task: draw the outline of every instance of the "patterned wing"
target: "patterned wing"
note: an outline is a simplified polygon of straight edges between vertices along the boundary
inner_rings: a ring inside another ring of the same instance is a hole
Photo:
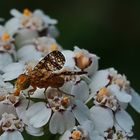
[[[51,52],[45,57],[36,65],[34,69],[43,69],[44,68],[48,71],[56,71],[62,69],[65,63],[65,58],[63,54],[59,51],[55,51]]]

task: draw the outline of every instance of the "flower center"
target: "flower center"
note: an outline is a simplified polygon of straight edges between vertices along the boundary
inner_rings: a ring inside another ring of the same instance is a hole
[[[67,107],[69,103],[70,102],[69,97],[66,96],[62,98],[61,102],[62,106]]]
[[[104,95],[105,97],[108,93],[108,89],[105,87],[104,87],[100,89],[97,95],[97,100],[100,101],[104,98]]]
[[[2,41],[9,41],[10,37],[10,35],[6,32],[4,32],[1,37]]]
[[[55,96],[51,99],[50,97],[49,102],[49,104],[53,111],[65,111],[69,105],[70,104],[70,100],[69,97],[65,96],[60,96],[62,97],[56,96]]]
[[[50,50],[53,51],[58,50],[58,46],[54,43],[50,46]]]
[[[23,130],[23,126],[24,126],[23,122],[15,116],[16,115],[4,113],[2,116],[2,119],[0,121],[0,126],[3,132],[4,131],[11,131],[18,130],[22,131]]]
[[[4,104],[12,105],[16,105],[19,101],[19,97],[15,96],[12,94],[10,94],[6,93],[5,95],[1,95],[0,98],[0,102],[2,102]]]
[[[9,50],[11,49],[11,46],[9,45],[4,45],[4,47],[3,45],[4,49]]]
[[[118,78],[114,80],[115,85],[116,83],[122,90],[122,88],[126,90],[127,89],[129,88],[129,82],[125,79],[123,78],[125,77],[120,77],[122,78]]]
[[[31,15],[31,11],[30,10],[26,8],[26,9],[23,10],[23,15],[26,16],[30,16]]]
[[[81,52],[77,52],[75,55],[75,57],[76,65],[81,69],[83,69],[89,66],[91,62],[90,63],[90,59]]]
[[[3,101],[5,98],[5,96],[1,95],[0,97],[0,101]]]
[[[74,140],[80,140],[82,134],[81,133],[79,130],[74,130],[71,134],[71,138]]]

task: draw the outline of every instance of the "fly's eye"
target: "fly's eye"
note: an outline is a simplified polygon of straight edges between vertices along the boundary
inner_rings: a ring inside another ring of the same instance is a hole
[[[27,89],[30,85],[30,80],[29,79],[25,79],[27,80],[25,81],[20,85],[22,85],[22,89]]]

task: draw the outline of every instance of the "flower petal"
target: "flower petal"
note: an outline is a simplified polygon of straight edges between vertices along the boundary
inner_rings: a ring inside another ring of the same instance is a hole
[[[24,140],[23,137],[19,131],[15,131],[11,132],[5,132],[0,136],[0,140],[16,140],[14,139],[19,140]]]
[[[27,118],[26,114],[27,108],[29,101],[30,100],[28,100],[24,97],[20,96],[20,101],[16,108],[16,112],[19,118],[22,119],[23,122],[28,125],[29,124],[29,120]],[[33,104],[33,103],[34,102],[30,101],[29,107]]]
[[[65,112],[60,113],[62,112],[55,112],[52,117],[49,124],[49,129],[52,134],[55,134],[58,133],[60,134],[65,133],[63,132],[71,128],[75,125],[75,120],[73,114],[69,111],[63,111]]]
[[[39,60],[40,59],[42,54],[40,53],[42,52],[39,52],[36,50],[34,45],[26,45],[24,46],[20,49],[18,50],[17,55],[20,60],[26,61],[35,60]]]
[[[104,133],[104,131],[109,130],[107,129],[112,128],[114,123],[113,118],[113,114],[111,110],[97,106],[93,106],[90,110],[92,119],[94,123],[95,127],[96,130],[99,131],[99,132],[102,136]]]
[[[118,124],[125,132],[130,133],[131,133],[132,129],[133,125],[134,127],[134,122],[130,115],[124,110],[122,108],[121,110],[116,112],[115,117],[116,120]]]
[[[12,63],[6,66],[6,68],[5,66],[3,70],[5,73],[8,72],[13,71],[11,72],[18,71],[23,71],[24,69],[24,63],[20,62],[14,62],[16,63]]]
[[[25,129],[26,129],[27,133],[33,136],[40,136],[44,135],[43,128],[35,128],[32,126],[28,125]]]
[[[98,63],[99,57],[93,54],[90,54],[90,57],[92,62],[89,67],[88,67],[83,71],[87,71],[89,76],[91,76],[97,71],[99,66],[98,67]]]
[[[66,61],[64,67],[68,67],[69,68],[74,69],[75,65],[74,56],[74,52],[73,52],[69,50],[63,50],[62,53],[65,57]]]
[[[64,84],[60,89],[65,92],[69,94],[71,94],[72,87],[74,86],[75,82],[71,81],[69,81],[65,83]]]
[[[77,99],[83,102],[87,100],[89,96],[89,88],[87,84],[83,81],[81,81],[79,82],[73,86],[71,93],[73,95],[75,95],[75,99]]]
[[[35,44],[34,43],[34,39],[38,37],[38,34],[36,30],[26,29],[21,29],[20,31],[19,29],[15,37],[15,42],[17,49],[18,49],[24,46],[25,45]],[[27,50],[24,52],[27,52],[28,48]]]
[[[75,114],[74,115],[80,124],[83,124],[86,120],[90,119],[90,112],[87,106],[82,103],[82,102],[78,100],[76,101],[75,102],[75,106],[73,110],[71,111]]]
[[[5,53],[0,53],[0,70],[3,71],[3,67],[4,67],[9,64],[13,62],[11,61],[13,61],[11,56],[9,55],[11,54]]]
[[[6,66],[6,68],[5,66],[3,70],[4,74],[2,76],[4,79],[4,81],[9,81],[15,79],[21,74],[24,72],[24,64],[22,63],[16,62],[18,63],[12,63]]]
[[[65,126],[62,114],[60,112],[56,112],[52,115],[49,125],[49,129],[52,134],[60,133],[61,135],[65,130]]]
[[[129,103],[131,101],[132,97],[127,93],[125,92],[127,91],[121,90],[120,90],[119,86],[115,85],[112,85],[108,87],[109,91],[116,96],[116,97],[120,102]]]
[[[18,72],[19,73],[14,72],[16,73],[10,72],[3,74],[4,81],[10,81],[15,79],[22,73]]]
[[[20,20],[16,18],[13,18],[9,20],[5,23],[5,27],[8,32],[10,35],[14,35],[17,31],[20,25]]]
[[[64,122],[65,126],[65,130],[67,130],[73,127],[74,127],[75,123],[75,119],[74,116],[71,111],[65,111],[63,114],[64,119],[65,123]]]
[[[46,89],[43,88],[39,89],[41,88],[37,88],[33,95],[30,96],[34,98],[44,99],[45,98],[44,95],[44,90]]]
[[[108,84],[110,80],[109,81],[108,76],[109,74],[107,70],[101,70],[97,72],[93,75],[91,84],[89,86],[93,95],[94,96],[97,92],[98,90],[104,87]]]
[[[10,14],[15,17],[18,18],[19,18],[23,15],[16,9],[11,9]]]
[[[26,111],[26,115],[29,121],[30,125],[31,125],[36,128],[42,127],[43,126],[49,121],[51,114],[51,109],[46,107],[46,104],[42,102],[39,102],[34,104]]]
[[[140,95],[133,89],[131,89],[131,93],[132,99],[130,103],[130,104],[136,111],[140,113]]]

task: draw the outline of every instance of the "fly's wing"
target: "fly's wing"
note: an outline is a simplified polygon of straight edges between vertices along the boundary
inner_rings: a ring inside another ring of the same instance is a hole
[[[59,51],[54,51],[50,53],[46,56],[36,65],[34,69],[43,69],[44,68],[48,71],[53,71],[51,72],[56,71],[62,69],[65,63],[65,58],[63,54]]]

